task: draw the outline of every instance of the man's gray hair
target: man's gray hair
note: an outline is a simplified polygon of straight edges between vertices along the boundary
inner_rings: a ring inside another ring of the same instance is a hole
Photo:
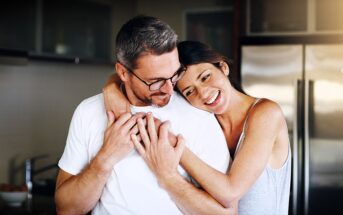
[[[117,35],[116,40],[116,47],[115,52],[117,61],[123,64],[130,69],[135,69],[137,65],[136,66],[137,59],[141,56],[145,54],[150,54],[159,55],[170,52],[176,48],[177,42],[177,35],[171,27],[160,19],[154,17],[141,15],[133,18],[123,25]]]

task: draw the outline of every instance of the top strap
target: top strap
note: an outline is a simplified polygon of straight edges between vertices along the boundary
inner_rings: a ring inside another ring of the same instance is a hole
[[[248,119],[249,116],[252,111],[252,110],[259,101],[263,100],[263,98],[257,98],[254,102],[249,109],[245,120],[243,126],[242,133],[246,134],[245,133],[246,129],[246,126]]]
[[[234,157],[235,157],[237,153],[240,149],[243,141],[244,141],[245,137],[246,126],[248,119],[249,116],[252,111],[252,110],[258,102],[262,100],[264,98],[257,98],[254,102],[250,107],[248,111],[247,115],[244,122],[242,132],[239,138],[238,143],[236,147],[235,154],[234,152]]]

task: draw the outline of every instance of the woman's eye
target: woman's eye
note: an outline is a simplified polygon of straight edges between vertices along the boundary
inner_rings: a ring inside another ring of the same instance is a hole
[[[191,95],[193,91],[194,90],[190,90],[186,92],[185,93],[186,98],[187,97]]]
[[[203,82],[207,80],[208,80],[211,75],[210,73],[208,74],[207,74],[201,78],[202,83]]]

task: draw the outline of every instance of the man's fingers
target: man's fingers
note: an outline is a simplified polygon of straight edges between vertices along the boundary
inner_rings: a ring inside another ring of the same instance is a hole
[[[138,133],[139,135],[139,130],[137,122],[130,130],[130,135],[133,134],[137,135]]]
[[[141,143],[139,142],[135,134],[131,134],[131,140],[133,143],[135,147],[141,156],[144,157],[145,155],[145,150]]]
[[[160,127],[159,130],[159,138],[163,140],[162,142],[165,143],[169,144],[168,139],[170,124],[170,122],[168,121],[164,122],[163,122]]]
[[[126,130],[129,130],[135,126],[137,122],[137,119],[144,116],[144,113],[139,113],[135,114],[127,121],[123,124],[122,128]]]
[[[148,131],[151,142],[156,143],[158,139],[155,125],[154,120],[152,113],[148,113],[147,116]]]
[[[117,126],[121,126],[129,120],[132,116],[132,114],[130,113],[125,113],[123,114],[119,117],[115,123]]]
[[[108,119],[107,128],[108,128],[114,123],[115,119],[114,113],[111,111],[107,111],[107,115]]]

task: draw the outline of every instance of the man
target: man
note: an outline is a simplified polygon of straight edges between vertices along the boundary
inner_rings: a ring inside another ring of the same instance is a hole
[[[217,122],[213,115],[199,110],[191,106],[179,95],[173,92],[173,87],[184,71],[178,59],[178,53],[176,48],[177,36],[167,24],[156,18],[145,16],[139,16],[130,20],[121,27],[116,39],[116,70],[123,84],[123,90],[131,105],[131,112],[139,114],[126,113],[115,119],[113,113],[106,113],[102,94],[94,96],[83,101],[75,111],[71,124],[65,149],[59,164],[60,170],[57,180],[55,199],[58,214],[84,214],[90,211],[94,214],[175,214],[186,213],[189,205],[198,209],[199,213],[204,212],[213,205],[218,204],[205,193],[189,183],[190,179],[180,167],[179,172],[186,178],[180,185],[186,191],[169,196],[167,192],[159,187],[156,179],[142,159],[136,152],[130,139],[130,135],[137,132],[136,120],[143,115],[137,112],[152,112],[154,116],[162,120],[170,120],[173,133],[181,133],[186,140],[187,146],[202,159],[213,167],[224,173],[227,169],[229,157],[225,139]]]

